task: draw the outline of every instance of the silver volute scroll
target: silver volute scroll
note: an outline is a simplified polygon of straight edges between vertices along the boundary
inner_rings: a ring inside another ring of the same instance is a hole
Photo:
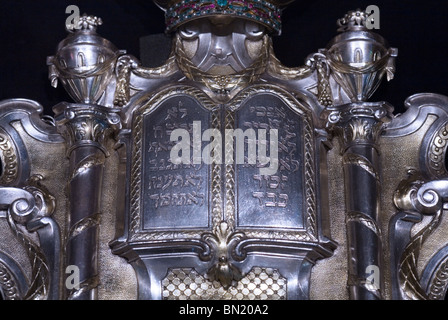
[[[395,205],[400,209],[403,210],[418,212],[427,215],[434,215],[443,208],[443,204],[448,200],[448,180],[436,180],[427,182],[421,177],[412,176],[412,179],[403,181],[395,193],[394,198]]]

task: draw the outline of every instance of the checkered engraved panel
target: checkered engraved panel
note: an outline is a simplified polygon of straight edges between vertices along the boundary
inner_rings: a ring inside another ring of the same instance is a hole
[[[237,283],[226,290],[218,281],[211,281],[206,274],[204,277],[191,268],[173,269],[169,269],[167,276],[162,281],[163,299],[166,300],[285,300],[287,295],[287,280],[281,276],[277,269],[267,268],[254,267],[246,276]]]

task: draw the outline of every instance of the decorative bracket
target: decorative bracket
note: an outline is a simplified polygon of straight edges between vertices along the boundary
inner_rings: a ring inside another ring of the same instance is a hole
[[[43,178],[40,176],[33,176],[28,182],[24,189],[14,188],[0,188],[0,208],[7,211],[6,217],[13,233],[18,240],[25,248],[28,254],[32,268],[32,272],[30,285],[26,294],[21,298],[26,299],[39,300],[43,300],[47,299],[54,300],[60,299],[60,269],[61,238],[58,224],[51,217],[55,207],[55,200],[40,182]],[[31,233],[37,232],[39,239],[39,243],[36,243]]]
[[[428,299],[428,295],[422,287],[417,267],[418,260],[422,246],[428,238],[439,225],[443,214],[448,208],[445,203],[448,201],[448,180],[437,180],[426,182],[417,175],[415,171],[411,170],[409,179],[401,183],[394,196],[394,200],[396,207],[403,211],[396,214],[395,218],[391,221],[390,232],[390,241],[392,246],[397,248],[391,255],[393,288],[393,298],[410,299],[417,300]],[[413,226],[421,221],[421,214],[432,216],[432,219],[419,231],[415,235],[411,236],[411,230]]]

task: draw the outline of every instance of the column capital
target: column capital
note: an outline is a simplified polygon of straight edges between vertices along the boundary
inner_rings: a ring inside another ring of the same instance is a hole
[[[56,116],[56,123],[58,130],[64,137],[67,143],[67,156],[70,156],[71,152],[75,149],[82,146],[93,146],[99,148],[107,156],[109,155],[106,147],[107,139],[112,133],[118,131],[121,127],[121,119],[118,113],[121,110],[117,108],[111,108],[95,105],[67,103],[59,103],[54,109]]]
[[[342,139],[342,144],[345,149],[355,144],[369,144],[376,145],[378,138],[382,132],[385,124],[392,120],[393,114],[393,108],[388,102],[354,102],[349,104],[333,107],[326,108],[327,124],[327,129],[334,134]]]

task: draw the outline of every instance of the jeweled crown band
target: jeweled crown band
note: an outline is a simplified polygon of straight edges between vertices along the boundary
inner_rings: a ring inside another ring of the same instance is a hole
[[[263,24],[279,35],[281,28],[281,9],[275,5],[265,0],[184,0],[175,4],[166,10],[165,16],[166,18],[167,32],[173,31],[179,25],[187,21],[201,17],[222,14],[246,18]]]

